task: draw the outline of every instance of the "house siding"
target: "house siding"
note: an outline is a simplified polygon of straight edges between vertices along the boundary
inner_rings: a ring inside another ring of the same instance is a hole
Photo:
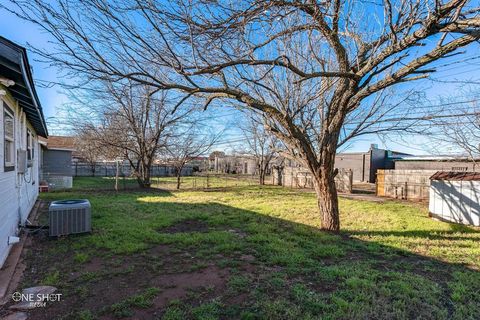
[[[43,149],[42,154],[41,172],[40,174],[41,180],[47,182],[51,190],[55,190],[68,189],[72,188],[73,184],[72,152],[73,151],[67,150]]]
[[[39,153],[38,137],[35,131],[26,119],[25,114],[14,100],[8,95],[0,97],[0,200],[0,266],[2,266],[12,246],[8,244],[8,237],[16,235],[19,224],[24,224],[38,196],[38,175]],[[14,111],[15,153],[15,170],[11,171],[5,171],[4,166],[4,134],[3,121],[4,113],[3,109],[5,104]],[[35,135],[33,144],[34,152],[34,157],[31,166],[27,168],[27,174],[19,174],[16,151],[20,149],[25,150],[27,146],[26,141],[26,127]]]

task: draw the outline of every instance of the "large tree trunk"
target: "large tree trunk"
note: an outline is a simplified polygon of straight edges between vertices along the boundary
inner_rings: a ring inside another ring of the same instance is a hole
[[[322,229],[332,231],[339,231],[340,225],[338,202],[337,192],[334,179],[334,173],[327,170],[322,170],[320,173],[314,176],[314,185],[317,197],[318,205],[321,217],[321,225]]]
[[[320,151],[321,157],[319,162],[316,162],[309,167],[313,174],[313,180],[317,198],[321,221],[321,227],[325,230],[337,232],[340,230],[340,222],[337,191],[335,183],[335,177],[337,173],[335,169],[335,160],[338,135],[338,130],[330,133],[329,137],[325,139]]]

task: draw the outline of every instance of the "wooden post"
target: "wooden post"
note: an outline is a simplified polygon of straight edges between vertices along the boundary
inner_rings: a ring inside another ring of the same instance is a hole
[[[118,187],[119,171],[119,162],[118,160],[114,161],[116,162],[116,170],[115,185],[115,190],[118,191]]]

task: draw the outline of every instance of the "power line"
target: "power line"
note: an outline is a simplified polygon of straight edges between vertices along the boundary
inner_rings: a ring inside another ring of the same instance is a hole
[[[378,120],[367,122],[369,121],[361,122],[363,121],[353,122],[348,123],[350,124],[370,124],[383,123],[390,122],[423,121],[428,121],[433,119],[450,118],[458,118],[468,116],[476,116],[480,115],[480,112],[474,112],[470,113],[455,114],[449,115],[432,115],[420,117],[405,117],[397,118],[377,119]]]

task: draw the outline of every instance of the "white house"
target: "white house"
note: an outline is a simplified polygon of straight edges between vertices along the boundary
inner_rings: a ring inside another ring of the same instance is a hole
[[[20,226],[24,224],[38,196],[39,174],[39,151],[38,136],[47,137],[48,133],[41,107],[34,85],[26,50],[22,47],[0,36],[0,268],[3,264],[13,244],[11,237],[19,235]]]

